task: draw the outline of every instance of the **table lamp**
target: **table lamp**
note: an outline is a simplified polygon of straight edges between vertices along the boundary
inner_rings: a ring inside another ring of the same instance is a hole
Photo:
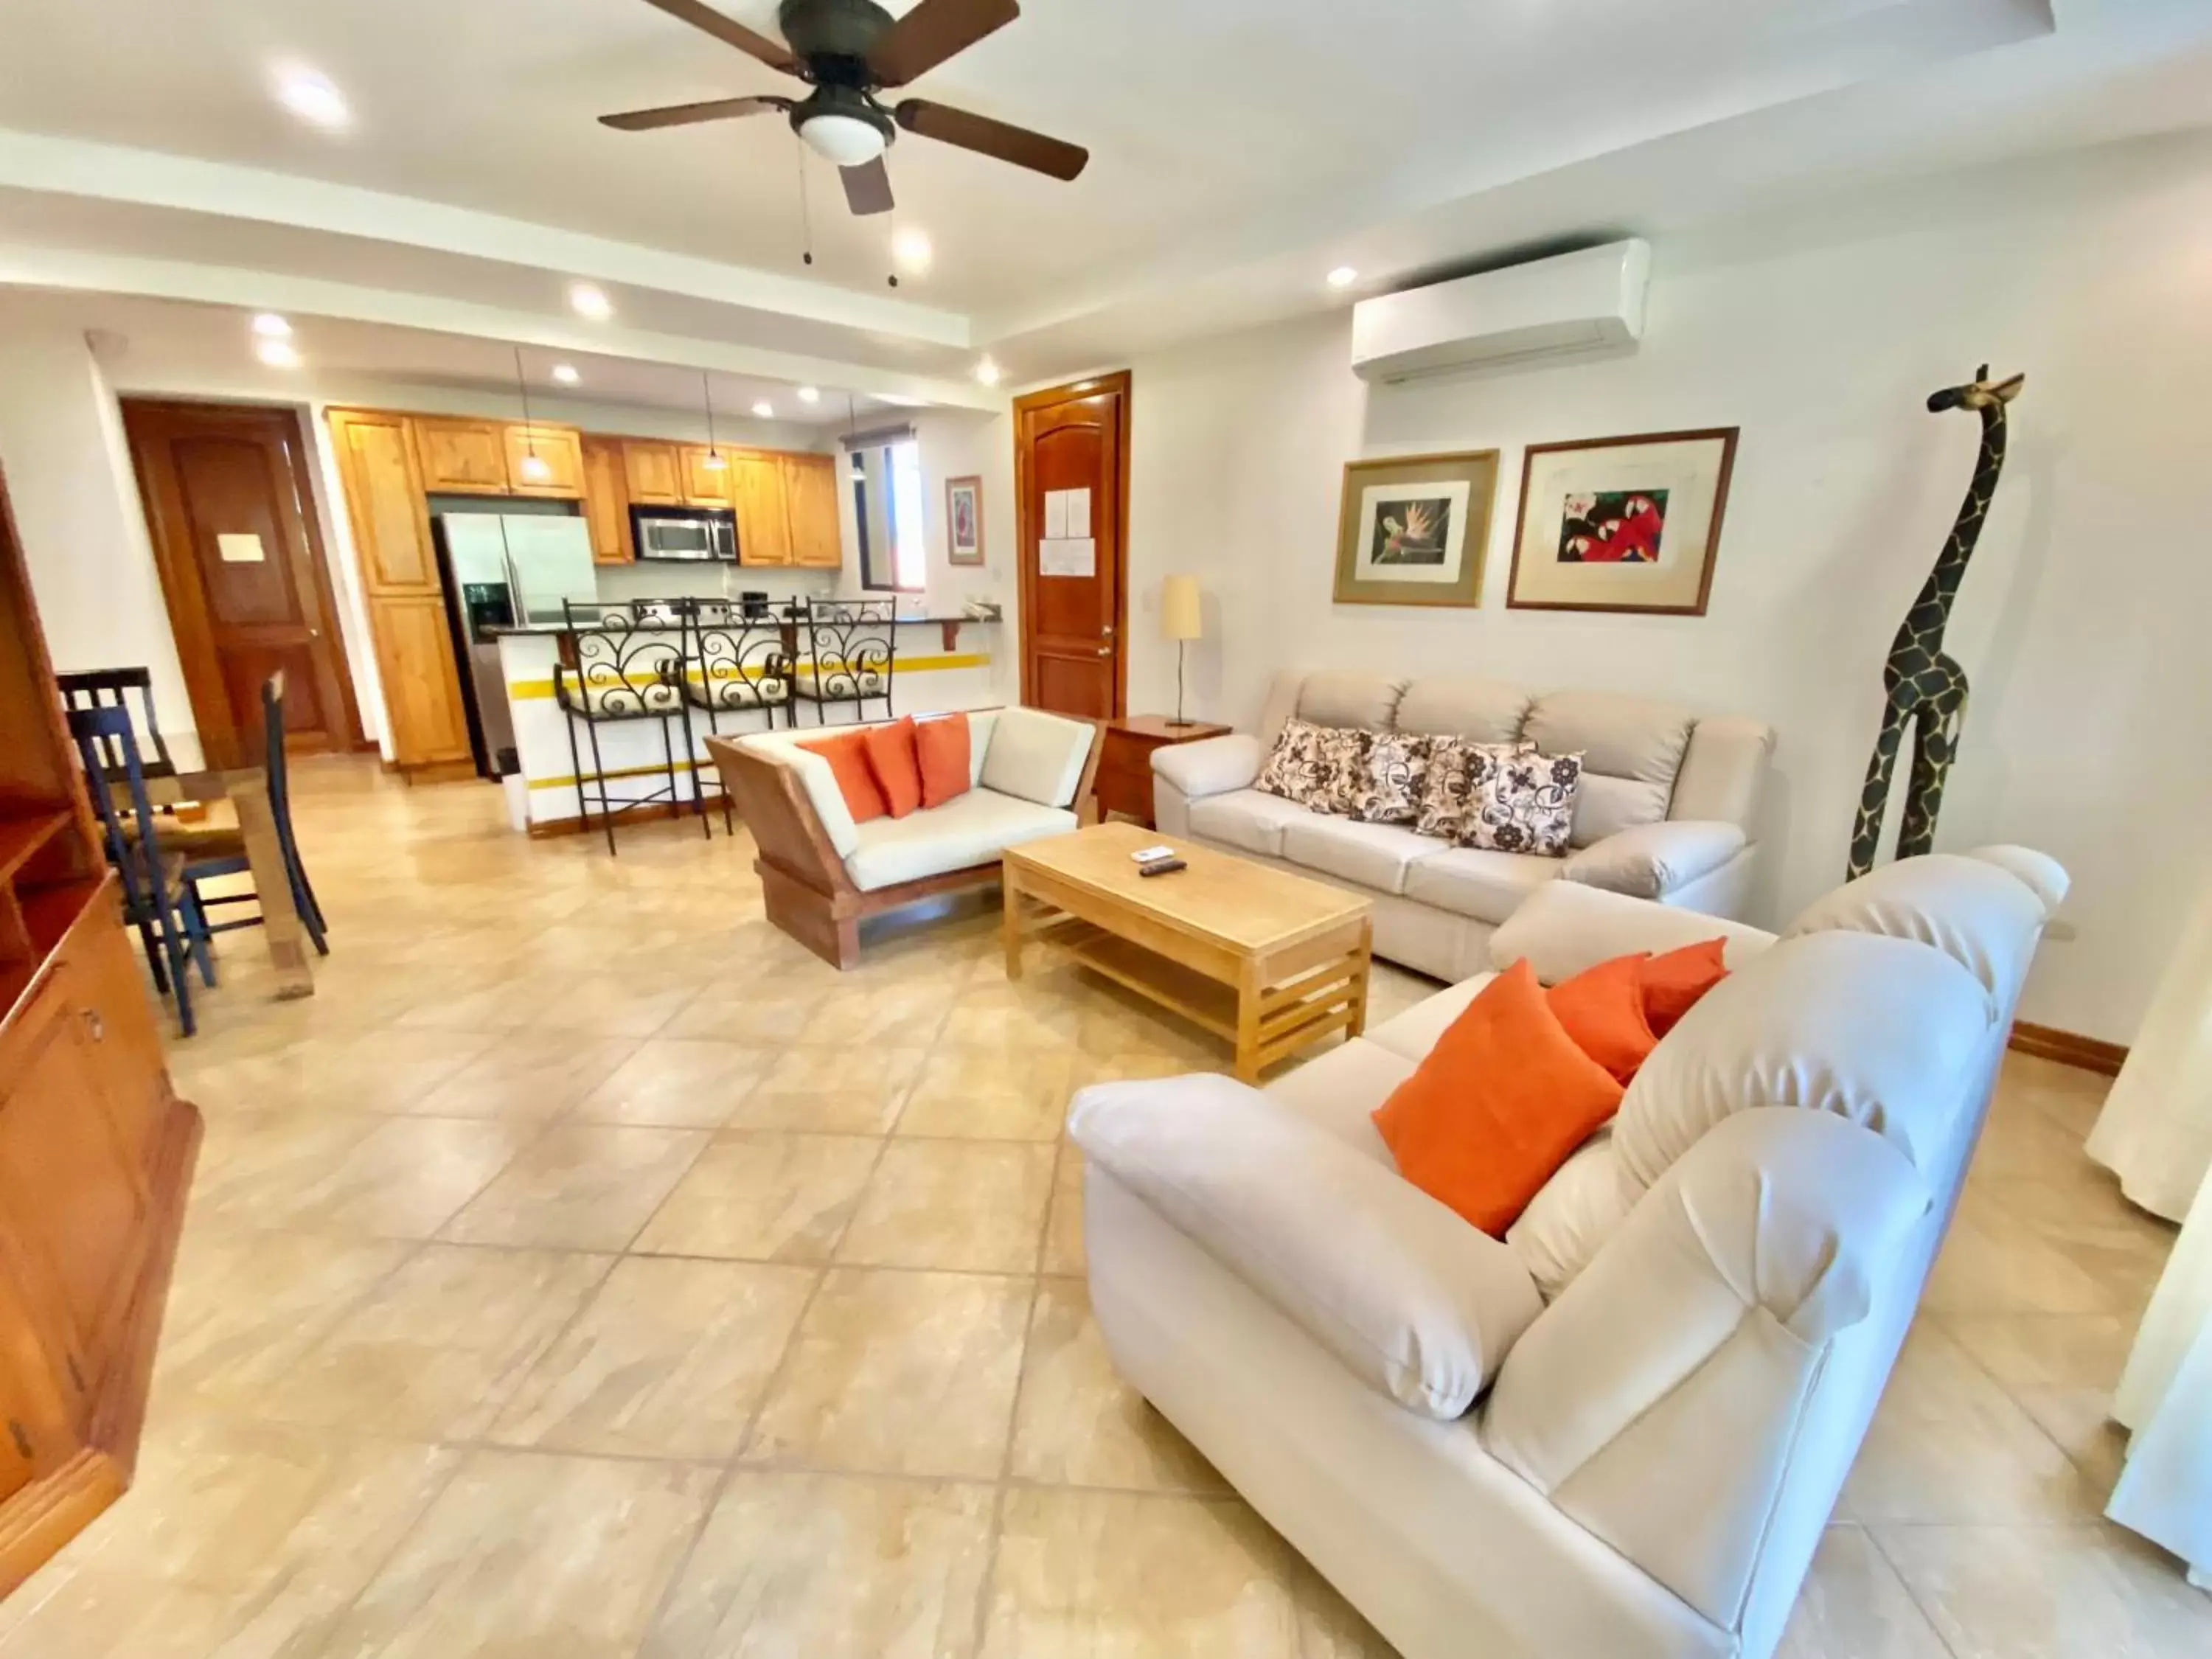
[[[1188,641],[1203,636],[1200,590],[1197,578],[1186,574],[1171,574],[1164,579],[1161,594],[1161,621],[1164,637],[1178,642],[1177,701],[1173,726],[1186,726],[1194,723],[1183,717],[1184,657]]]

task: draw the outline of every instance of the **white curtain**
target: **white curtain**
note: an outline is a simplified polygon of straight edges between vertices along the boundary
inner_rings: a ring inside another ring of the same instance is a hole
[[[2114,1170],[2128,1199],[2169,1220],[2179,1220],[2189,1210],[2212,1166],[2212,882],[2207,883],[2123,1069],[2117,1077],[2086,1146],[2089,1156]]]
[[[2114,1415],[2133,1431],[2126,1464],[2106,1510],[2108,1516],[2181,1557],[2189,1565],[2190,1583],[2212,1591],[2212,1179],[2201,1187],[2148,1310],[2115,1397]]]

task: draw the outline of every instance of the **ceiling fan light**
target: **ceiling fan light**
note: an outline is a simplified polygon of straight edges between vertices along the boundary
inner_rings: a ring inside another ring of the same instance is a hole
[[[854,116],[826,112],[811,116],[799,128],[801,137],[818,154],[840,167],[862,165],[881,157],[887,146],[886,134],[871,123]]]

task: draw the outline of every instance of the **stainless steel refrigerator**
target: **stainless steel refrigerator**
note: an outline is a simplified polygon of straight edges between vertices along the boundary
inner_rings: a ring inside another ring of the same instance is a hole
[[[599,595],[588,526],[580,516],[450,510],[435,515],[433,524],[444,581],[446,605],[477,772],[494,781],[515,769],[514,738],[496,636],[489,630],[495,626],[557,626],[564,620],[563,600],[593,601]]]

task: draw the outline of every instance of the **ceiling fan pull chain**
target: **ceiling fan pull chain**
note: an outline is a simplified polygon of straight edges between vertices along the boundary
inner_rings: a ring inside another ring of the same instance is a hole
[[[811,267],[814,262],[811,243],[811,207],[806,182],[805,151],[803,145],[793,144],[794,162],[797,169],[802,220],[803,264]]]
[[[896,210],[895,205],[887,217],[890,239],[885,246],[895,264],[897,240]],[[899,285],[898,276],[894,268],[888,275],[888,285],[895,290]]]

